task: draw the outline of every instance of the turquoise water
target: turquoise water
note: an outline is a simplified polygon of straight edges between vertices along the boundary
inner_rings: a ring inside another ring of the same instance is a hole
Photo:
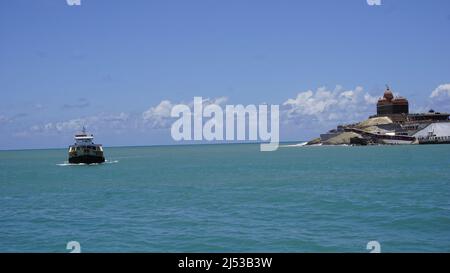
[[[420,146],[324,147],[282,147],[276,152],[259,152],[259,145],[210,145],[116,148],[104,149],[109,163],[95,166],[73,166],[64,164],[67,150],[0,151],[0,252],[67,252],[66,243],[73,240],[80,242],[83,252],[367,252],[366,243],[372,240],[380,241],[382,252],[450,252],[450,145]]]

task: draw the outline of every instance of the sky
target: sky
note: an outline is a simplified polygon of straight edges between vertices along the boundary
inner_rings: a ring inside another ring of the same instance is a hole
[[[63,0],[0,0],[0,149],[56,148],[66,147],[73,142],[73,136],[84,124],[104,146],[174,144],[170,132],[170,108],[179,103],[192,103],[194,96],[202,96],[206,102],[225,104],[280,104],[280,139],[286,141],[307,140],[340,124],[356,122],[376,113],[375,105],[388,83],[395,94],[409,98],[411,111],[450,111],[450,0],[382,0],[379,6],[368,5],[366,0],[135,0],[81,0],[80,6],[70,6]]]

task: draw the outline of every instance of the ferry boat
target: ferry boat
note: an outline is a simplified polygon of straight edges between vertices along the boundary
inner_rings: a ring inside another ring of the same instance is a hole
[[[94,144],[93,140],[94,138],[92,134],[87,134],[84,126],[81,134],[76,134],[74,138],[75,140],[75,144],[69,146],[69,163],[78,164],[82,163],[86,164],[101,163],[105,162],[105,160],[102,145],[100,144]]]

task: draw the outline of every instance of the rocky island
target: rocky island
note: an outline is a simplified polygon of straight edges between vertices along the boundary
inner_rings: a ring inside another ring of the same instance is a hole
[[[391,144],[450,144],[450,126],[449,113],[442,113],[431,110],[426,113],[409,113],[409,103],[407,99],[402,97],[395,97],[389,87],[387,87],[382,97],[377,101],[377,114],[369,117],[367,120],[354,124],[340,125],[326,133],[320,135],[320,137],[308,142],[307,145],[368,145]]]

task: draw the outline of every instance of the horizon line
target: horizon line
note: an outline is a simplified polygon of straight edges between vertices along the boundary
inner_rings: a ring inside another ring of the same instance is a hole
[[[155,147],[178,146],[186,146],[209,145],[230,145],[251,144],[258,145],[256,144],[268,143],[266,142],[221,142],[217,143],[186,143],[164,144],[154,144],[132,145],[120,145],[104,146],[104,148],[128,148],[149,147]],[[20,151],[43,150],[53,150],[68,149],[63,147],[49,147],[47,148],[20,148],[4,149],[0,149],[0,152],[15,151]],[[286,141],[281,141],[278,143],[283,143],[304,142],[308,142],[305,140],[288,140]]]

